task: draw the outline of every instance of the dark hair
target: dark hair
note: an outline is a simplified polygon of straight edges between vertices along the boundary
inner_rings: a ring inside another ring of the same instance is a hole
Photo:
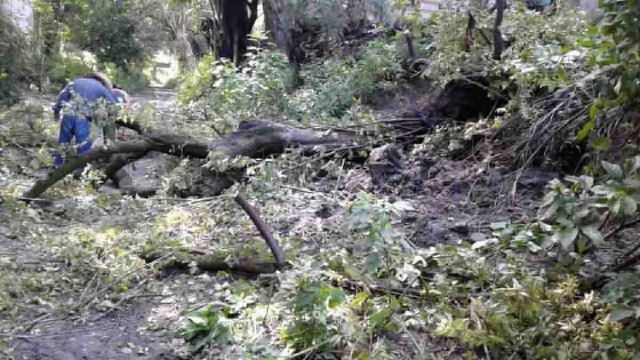
[[[87,74],[86,78],[97,80],[99,82],[105,87],[111,91],[113,87],[110,81],[106,75],[103,75],[99,73],[94,72]]]

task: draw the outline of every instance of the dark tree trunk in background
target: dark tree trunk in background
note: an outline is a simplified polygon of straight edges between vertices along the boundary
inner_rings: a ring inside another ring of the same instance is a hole
[[[51,24],[51,28],[48,27],[44,29],[41,29],[43,38],[43,52],[45,57],[48,58],[53,55],[57,55],[59,53],[60,41],[59,23],[62,21],[63,10],[61,0],[52,0],[51,5],[53,10],[54,20],[54,24]]]
[[[263,0],[263,4],[265,17],[265,27],[270,33],[274,42],[286,55],[294,72],[293,77],[295,87],[300,81],[299,73],[301,60],[299,52],[296,52],[296,47],[293,40],[293,36],[294,24],[290,9],[289,4],[286,0]]]
[[[259,0],[209,0],[209,5],[212,12],[212,16],[201,21],[200,28],[206,39],[209,46],[213,52],[216,59],[225,58],[233,60],[234,64],[237,66],[242,62],[248,49],[249,40],[248,38],[258,17],[257,9]]]
[[[247,40],[249,20],[247,0],[224,0],[222,10],[222,40],[220,52],[220,57],[231,58],[236,66],[240,64],[241,60],[247,50]]]
[[[501,58],[504,47],[502,36],[500,28],[502,24],[505,7],[505,0],[496,0],[496,17],[494,25],[494,49],[493,58],[496,60],[501,60]]]

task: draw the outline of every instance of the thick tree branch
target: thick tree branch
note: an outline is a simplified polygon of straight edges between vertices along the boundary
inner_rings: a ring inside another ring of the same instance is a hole
[[[111,147],[96,147],[87,153],[80,156],[66,163],[62,166],[51,173],[44,179],[36,181],[30,190],[23,194],[22,198],[37,198],[45,192],[49,188],[77,169],[81,168],[91,162],[109,157],[112,155],[122,153],[145,153],[153,149],[153,144],[147,141],[142,140],[140,141],[120,143]]]
[[[266,274],[275,273],[279,266],[274,263],[257,262],[251,259],[244,258],[232,263],[227,263],[224,256],[216,255],[182,254],[178,254],[173,258],[165,262],[161,265],[161,269],[169,270],[173,269],[180,270],[184,270],[188,269],[191,263],[195,263],[198,269],[202,271],[213,272],[221,271],[238,272],[250,274]],[[140,257],[146,262],[150,263],[158,260],[162,258],[161,254],[155,253],[147,254]]]
[[[211,153],[215,153],[231,159],[240,156],[259,158],[281,153],[288,147],[301,146],[306,148],[316,145],[325,145],[339,149],[343,147],[347,148],[356,144],[365,142],[362,138],[351,136],[334,134],[330,135],[319,135],[312,131],[285,127],[269,123],[259,122],[242,123],[239,130],[223,138],[210,141],[174,134],[166,134],[145,129],[137,123],[118,123],[138,132],[144,138],[141,140],[121,143],[109,148],[97,147],[69,162],[51,173],[46,179],[37,181],[32,188],[22,196],[28,198],[37,198],[48,189],[67,175],[93,161],[107,158],[116,154],[143,154],[150,151],[157,151],[172,155],[204,159]],[[220,174],[220,192],[233,184],[225,174]],[[120,161],[109,169],[109,173],[115,175],[124,161]]]

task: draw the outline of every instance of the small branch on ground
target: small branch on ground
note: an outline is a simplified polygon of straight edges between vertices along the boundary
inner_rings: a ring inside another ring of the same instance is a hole
[[[630,222],[622,224],[615,229],[611,231],[605,235],[605,240],[609,239],[619,232],[623,230],[634,226],[640,223],[640,218],[639,218]]]
[[[281,267],[286,264],[284,251],[283,251],[264,222],[260,217],[256,209],[248,203],[248,202],[243,196],[238,194],[234,199],[244,210],[250,218],[270,248],[276,260],[277,265]]]

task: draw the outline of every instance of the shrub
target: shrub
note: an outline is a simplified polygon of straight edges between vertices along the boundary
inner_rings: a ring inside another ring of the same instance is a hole
[[[70,81],[74,79],[85,75],[93,70],[90,64],[77,57],[67,56],[58,56],[60,55],[51,57],[47,60],[46,71],[50,82],[57,87],[63,87]]]
[[[138,92],[144,90],[149,85],[149,81],[141,69],[137,67],[131,67],[126,69],[118,67],[114,64],[107,64],[107,73],[113,83],[119,85],[128,92]]]
[[[184,104],[200,100],[213,120],[217,122],[216,126],[222,131],[233,129],[240,121],[260,117],[264,117],[282,112],[286,107],[286,96],[284,92],[289,70],[284,56],[278,52],[272,51],[259,51],[247,54],[247,59],[242,68],[238,69],[231,62],[224,60],[215,62],[211,56],[207,56],[201,60],[195,72],[187,76],[180,87],[178,94],[179,101]]]
[[[357,59],[351,58],[342,59],[338,58],[332,58],[305,66],[301,73],[305,85],[292,105],[301,113],[305,113],[312,118],[342,117],[351,106],[358,100],[367,101],[374,95],[390,88],[395,88],[403,73],[400,56],[396,50],[394,44],[383,40],[377,40],[367,44],[361,49]]]

